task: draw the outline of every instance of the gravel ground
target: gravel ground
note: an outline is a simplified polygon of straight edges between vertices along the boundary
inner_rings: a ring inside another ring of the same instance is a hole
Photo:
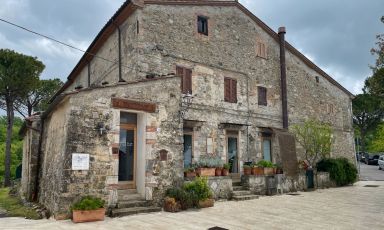
[[[79,230],[86,229],[178,229],[206,229],[216,226],[229,229],[371,229],[384,229],[384,222],[382,218],[384,214],[384,181],[361,181],[352,186],[319,190],[311,192],[300,192],[298,196],[286,195],[263,197],[256,200],[236,202],[232,201],[226,202],[216,202],[215,207],[201,210],[193,210],[177,213],[169,213],[163,212],[151,214],[145,214],[113,219],[109,218],[102,222],[74,224],[69,220],[64,221],[46,220],[27,220],[19,218],[0,218],[0,229],[75,229]],[[380,187],[364,187],[367,186],[377,185]]]

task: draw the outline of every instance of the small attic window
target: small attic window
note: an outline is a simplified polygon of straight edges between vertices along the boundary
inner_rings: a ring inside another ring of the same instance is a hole
[[[208,35],[208,18],[203,16],[199,16],[198,15],[197,20],[198,33],[205,35],[209,36]]]
[[[262,58],[267,59],[267,48],[265,43],[261,41],[257,41],[256,44],[256,54],[257,56]]]
[[[319,83],[319,76],[315,76],[316,82],[317,83]]]

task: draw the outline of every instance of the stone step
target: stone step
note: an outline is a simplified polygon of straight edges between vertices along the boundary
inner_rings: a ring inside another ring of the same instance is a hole
[[[243,186],[233,186],[233,191],[239,191],[244,190]]]
[[[124,201],[135,200],[142,200],[142,198],[139,194],[135,193],[137,194],[129,194],[121,193],[123,194],[118,194],[118,202]]]
[[[252,195],[251,191],[247,190],[241,190],[239,191],[234,191],[232,192],[233,196],[241,196],[248,195]]]
[[[233,181],[232,184],[232,186],[242,186],[241,181]]]
[[[121,193],[121,195],[126,194],[137,194],[137,189],[119,189],[118,191],[117,189],[117,193],[120,195]]]
[[[148,202],[145,200],[128,200],[124,201],[119,201],[117,204],[117,208],[123,208],[140,207],[144,207],[148,206]]]
[[[120,217],[124,216],[137,214],[141,213],[160,212],[162,209],[159,207],[149,206],[151,207],[137,207],[125,208],[113,209],[111,212],[111,217]]]
[[[257,195],[246,195],[242,196],[234,196],[233,195],[232,200],[237,201],[241,201],[248,200],[257,199],[260,197]]]

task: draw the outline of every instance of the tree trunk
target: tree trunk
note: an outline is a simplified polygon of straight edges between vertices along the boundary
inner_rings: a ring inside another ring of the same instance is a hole
[[[365,152],[365,143],[366,145],[365,140],[366,136],[366,132],[365,130],[361,130],[360,135],[361,136],[360,143],[361,147],[360,152]]]
[[[11,174],[10,170],[11,162],[11,145],[12,131],[14,120],[13,100],[9,99],[6,99],[7,115],[7,134],[6,139],[5,158],[5,163],[4,182],[4,186],[8,188],[11,184]]]

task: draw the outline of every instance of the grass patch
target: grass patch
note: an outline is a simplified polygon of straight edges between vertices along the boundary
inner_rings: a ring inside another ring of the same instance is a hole
[[[29,219],[41,219],[39,215],[36,211],[31,208],[23,206],[19,199],[16,198],[9,195],[9,189],[7,188],[0,188],[0,207],[6,210],[7,212],[7,216],[16,217],[23,217]]]

